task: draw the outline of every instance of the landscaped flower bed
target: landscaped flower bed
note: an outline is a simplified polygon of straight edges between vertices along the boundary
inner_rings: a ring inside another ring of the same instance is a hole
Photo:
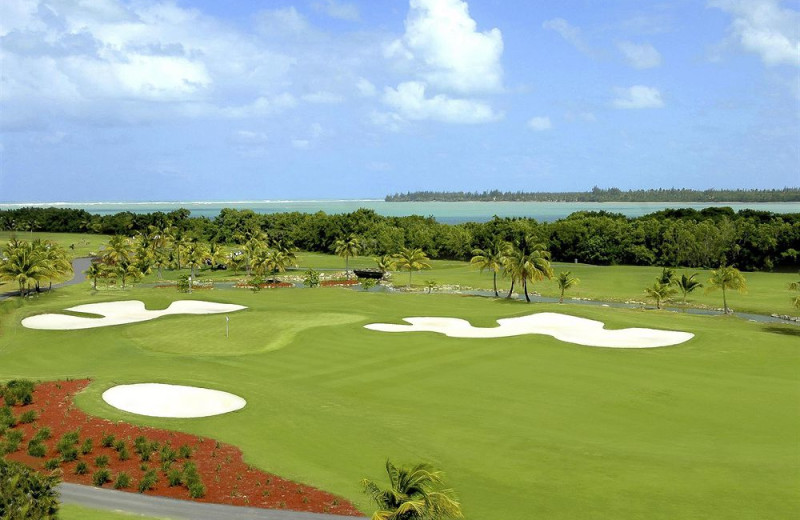
[[[7,407],[0,396],[0,420],[11,412],[15,425],[4,429],[0,425],[0,453],[14,447],[5,458],[21,462],[37,470],[61,469],[63,481],[89,485],[99,485],[135,492],[213,503],[358,516],[360,512],[343,498],[260,471],[244,463],[241,452],[235,447],[208,438],[90,417],[73,405],[73,396],[88,385],[90,380],[80,380],[40,383],[34,390],[32,403]]]
[[[321,287],[349,286],[353,286],[358,284],[359,282],[356,278],[351,280],[324,280],[319,283]]]

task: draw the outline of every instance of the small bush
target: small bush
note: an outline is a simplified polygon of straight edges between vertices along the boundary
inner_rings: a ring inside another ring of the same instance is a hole
[[[206,488],[202,483],[198,481],[193,483],[188,486],[189,496],[192,498],[201,498],[205,496],[206,492]]]
[[[53,459],[48,459],[44,464],[44,468],[51,471],[57,469],[60,465],[60,460],[57,458],[51,458]]]
[[[0,408],[0,425],[1,425],[7,428],[12,428],[17,425],[17,420],[12,411],[9,405],[7,405]]]
[[[28,424],[33,423],[37,418],[37,413],[33,410],[29,410],[22,413],[19,417],[18,422],[22,424]]]
[[[127,447],[123,446],[123,447],[119,452],[119,460],[121,461],[125,461],[129,459],[130,457],[129,451],[128,451]]]
[[[30,456],[41,458],[45,457],[46,453],[46,446],[40,441],[34,438],[29,441],[27,448],[27,452]]]
[[[182,484],[182,472],[176,469],[171,469],[167,474],[167,481],[169,486],[172,487],[178,486]]]
[[[122,489],[130,487],[131,483],[131,476],[124,472],[118,474],[113,486],[116,489]]]
[[[87,463],[84,461],[79,461],[76,465],[75,470],[75,474],[80,475],[84,475],[88,473],[89,469]]]
[[[64,445],[76,445],[79,443],[80,433],[80,429],[65,433],[60,440],[59,443],[64,443]]]
[[[104,468],[108,465],[109,461],[109,459],[107,455],[101,455],[97,457],[96,457],[94,463],[95,461],[95,466],[99,468]]]
[[[119,452],[127,447],[126,446],[125,441],[120,439],[120,440],[115,441],[113,445],[114,449],[118,452]]]
[[[3,389],[3,396],[5,401],[8,405],[19,403],[23,405],[30,405],[33,401],[33,393],[35,385],[32,381],[26,380],[12,380],[7,383]]]
[[[175,450],[174,450],[168,445],[163,445],[159,453],[161,463],[168,461],[171,462],[177,458],[177,454]]]
[[[178,452],[178,456],[181,458],[187,459],[191,458],[193,451],[191,447],[185,444],[180,446]]]
[[[36,432],[34,436],[34,439],[41,441],[47,440],[51,438],[51,431],[49,427],[43,427],[36,431]]]
[[[108,469],[103,468],[98,470],[93,474],[92,479],[93,484],[98,487],[102,487],[106,483],[110,481],[111,479],[110,473]]]
[[[157,482],[157,476],[155,471],[151,470],[144,474],[142,478],[139,483],[138,490],[141,493],[150,490],[154,487]]]
[[[114,443],[116,437],[112,434],[104,434],[101,439],[101,446],[106,447],[112,447]]]
[[[6,441],[18,444],[23,441],[24,433],[20,430],[11,430],[6,433],[5,437]]]
[[[69,462],[74,461],[78,459],[78,450],[74,447],[68,447],[61,450],[61,460],[64,462]]]
[[[83,455],[90,454],[93,449],[93,442],[91,438],[86,438],[81,446],[80,450]]]

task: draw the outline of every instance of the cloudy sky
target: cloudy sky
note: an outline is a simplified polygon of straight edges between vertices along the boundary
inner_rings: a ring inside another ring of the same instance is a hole
[[[606,187],[775,188],[800,185],[800,0],[287,0],[41,0],[0,1],[0,201],[132,201],[381,198],[388,193],[413,190],[485,190],[567,191]]]

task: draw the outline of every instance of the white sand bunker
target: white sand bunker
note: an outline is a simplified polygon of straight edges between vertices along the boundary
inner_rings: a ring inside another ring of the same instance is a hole
[[[455,318],[413,317],[404,319],[409,325],[400,325],[379,323],[366,325],[368,329],[386,332],[414,332],[418,331],[435,332],[458,338],[496,338],[530,334],[546,334],[563,341],[588,346],[618,348],[648,348],[669,346],[685,342],[692,338],[693,334],[685,332],[638,328],[631,328],[616,330],[605,330],[603,322],[556,313],[537,313],[526,316],[496,320],[500,326],[491,328],[474,327],[466,320]]]
[[[247,308],[240,305],[191,300],[181,300],[173,302],[166,310],[146,310],[143,302],[135,300],[78,305],[65,310],[69,311],[103,316],[98,318],[73,316],[64,314],[43,314],[29,317],[22,320],[22,325],[27,328],[43,330],[73,330],[109,326],[147,321],[166,315],[187,314],[214,314],[238,311]]]
[[[106,390],[102,395],[103,400],[111,406],[130,413],[155,417],[172,418],[197,418],[218,415],[238,410],[244,407],[247,402],[242,398],[226,392],[196,387],[154,383],[138,383],[140,384],[119,385]]]

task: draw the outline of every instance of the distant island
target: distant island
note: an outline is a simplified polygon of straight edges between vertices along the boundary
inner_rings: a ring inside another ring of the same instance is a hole
[[[800,188],[766,189],[741,189],[733,190],[717,189],[699,190],[670,188],[666,189],[633,190],[623,191],[617,188],[603,189],[595,186],[590,192],[530,192],[518,191],[514,192],[494,190],[479,192],[454,192],[420,191],[393,194],[385,197],[385,202],[425,202],[436,201],[453,202],[472,201],[491,202],[495,201],[536,202],[691,202],[703,203],[724,202],[800,202]]]

